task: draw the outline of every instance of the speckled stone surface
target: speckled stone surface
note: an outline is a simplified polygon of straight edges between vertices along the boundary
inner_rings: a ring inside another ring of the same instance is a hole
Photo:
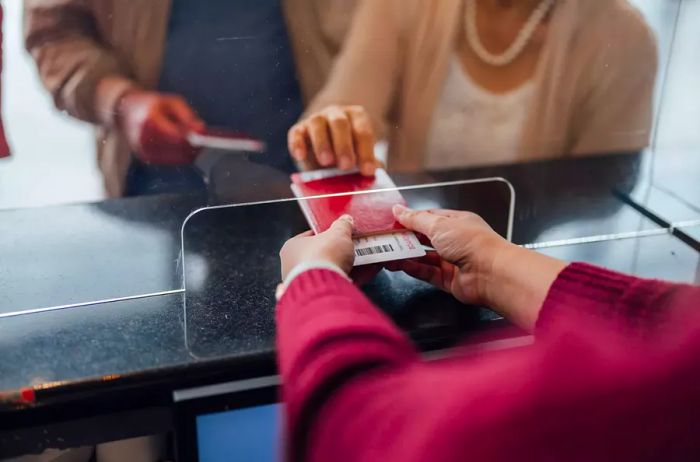
[[[52,383],[51,400],[75,399],[75,389],[98,391],[104,388],[140,387],[153,382],[166,394],[201,372],[254,375],[252,366],[272,367],[274,356],[274,287],[279,279],[277,252],[286,238],[306,228],[296,203],[273,204],[256,208],[222,209],[193,216],[185,229],[186,249],[184,260],[180,254],[180,225],[189,212],[208,201],[200,198],[157,196],[96,204],[0,212],[0,273],[4,286],[0,294],[0,312],[167,290],[180,287],[183,260],[187,274],[187,292],[0,319],[0,389],[6,390],[34,384]],[[563,161],[396,178],[400,184],[497,176],[511,180],[516,194],[515,242],[553,240],[659,228],[610,194],[614,185],[629,189],[639,176],[636,156],[613,156]],[[450,297],[402,275],[381,273],[365,291],[425,348],[439,348],[490,326],[495,318],[489,311],[462,307]],[[658,268],[656,276],[688,281],[696,279],[696,252],[669,235],[599,244],[560,246],[547,251],[562,257],[598,263],[645,275],[644,268]],[[506,189],[495,190],[473,189],[447,193],[405,193],[409,202],[476,210],[489,217],[498,231],[504,232]]]
[[[206,198],[177,196],[160,196],[106,201],[101,203],[4,211],[0,212],[0,278],[2,285],[0,292],[0,313],[79,303],[172,290],[181,287],[181,271],[178,267],[180,250],[180,228],[185,217],[194,209],[206,204]]]
[[[213,358],[225,356],[233,351],[251,354],[268,351],[273,347],[274,327],[275,287],[280,281],[278,252],[288,238],[304,230],[307,226],[295,201],[275,204],[207,210],[191,218],[184,230],[185,247],[186,305],[186,335],[190,350],[197,358]],[[432,343],[453,341],[480,321],[494,319],[487,310],[471,310],[459,304],[450,296],[402,275],[382,272],[365,289],[371,298],[417,339]],[[464,195],[456,191],[448,197],[468,197],[471,186],[460,187]],[[432,190],[426,190],[433,202],[439,196]],[[415,200],[421,193],[415,189],[411,194]],[[256,219],[261,216],[271,218],[266,220]],[[498,214],[505,217],[504,210]],[[441,204],[449,206],[449,201]]]

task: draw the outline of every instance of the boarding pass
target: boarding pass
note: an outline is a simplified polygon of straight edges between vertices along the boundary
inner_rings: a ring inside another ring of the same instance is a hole
[[[353,239],[354,245],[355,257],[354,266],[360,266],[390,261],[422,257],[426,255],[426,252],[416,236],[412,231],[398,231],[394,232]]]

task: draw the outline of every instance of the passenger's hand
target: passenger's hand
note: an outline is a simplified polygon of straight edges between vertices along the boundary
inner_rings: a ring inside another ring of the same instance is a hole
[[[205,125],[182,97],[139,90],[134,90],[125,94],[119,103],[117,119],[119,127],[126,137],[131,147],[139,158],[146,163],[161,165],[172,165],[187,164],[194,161],[199,150],[191,146],[187,139],[188,134],[193,131],[201,131]]]
[[[280,252],[282,281],[284,281],[291,270],[296,266],[303,262],[323,261],[333,264],[347,274],[352,270],[354,259],[354,246],[352,238],[353,226],[352,216],[346,215],[336,220],[327,231],[317,235],[310,231],[301,234],[287,241]]]
[[[290,153],[294,159],[311,168],[336,166],[344,170],[349,170],[358,166],[363,175],[372,176],[379,164],[374,155],[375,138],[371,120],[365,109],[359,106],[331,106],[314,114],[299,122],[291,128],[288,134],[288,146]]]
[[[395,218],[405,227],[424,235],[436,251],[418,260],[404,260],[390,263],[386,267],[390,270],[401,270],[412,276],[430,283],[441,289],[451,293],[459,300],[465,303],[476,304],[485,303],[487,296],[487,285],[496,255],[510,244],[500,236],[482,219],[473,213],[448,210],[415,211],[399,205],[394,208]]]
[[[540,310],[550,288],[560,272],[568,265],[564,262],[526,249],[510,243],[495,232],[478,216],[472,213],[445,210],[415,211],[397,205],[394,212],[396,219],[407,228],[426,236],[437,253],[433,253],[421,259],[392,262],[385,267],[390,270],[401,270],[451,293],[460,301],[471,304],[483,304],[492,308],[515,324],[527,330],[533,330]]]

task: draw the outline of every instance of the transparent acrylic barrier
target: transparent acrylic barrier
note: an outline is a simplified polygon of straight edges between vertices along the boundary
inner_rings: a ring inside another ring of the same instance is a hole
[[[279,250],[289,238],[309,228],[296,199],[287,200],[209,208],[195,212],[184,224],[182,233],[185,297],[185,333],[189,351],[196,357],[209,358],[235,354],[244,356],[269,351],[274,340],[275,289],[280,280]],[[450,296],[401,274],[382,271],[365,289],[367,294],[420,341],[435,342],[451,338],[481,317],[492,318],[492,314],[485,311],[467,310]],[[398,188],[410,206],[419,209],[442,208],[473,211],[481,215],[498,232],[505,237],[511,236],[515,198],[511,185],[503,179],[484,179]],[[336,195],[340,197],[348,197],[358,194],[379,194],[380,190]],[[323,196],[301,200],[309,201],[322,200]]]
[[[663,222],[665,226],[672,228],[692,227],[700,223],[700,133],[697,122],[700,115],[700,87],[696,84],[699,66],[696,56],[700,35],[697,24],[700,19],[700,2],[693,0],[632,0],[641,9],[657,39],[658,47],[658,74],[655,89],[655,107],[651,145],[645,156],[647,165],[643,179],[628,195],[629,200]],[[694,238],[695,245],[700,247],[700,240]]]
[[[640,168],[619,166],[623,156],[600,154],[617,148],[616,142],[591,156],[569,152],[570,142],[554,155],[542,157],[521,145],[507,156],[500,152],[492,159],[486,159],[478,144],[469,140],[467,127],[443,144],[454,150],[447,157],[459,161],[451,165],[425,162],[441,172],[423,171],[403,184],[498,176],[510,180],[518,194],[513,241],[519,244],[542,246],[655,232],[659,226],[609,193],[615,187],[628,194],[636,184],[654,182],[653,195],[640,203],[675,225],[691,226],[700,220],[700,195],[697,117],[700,104],[696,75],[697,23],[700,7],[696,0],[630,0],[642,13],[634,32],[640,35],[622,53],[637,60],[633,62],[585,68],[591,79],[570,80],[574,100],[582,105],[569,112],[567,104],[557,105],[554,120],[562,119],[562,130],[538,134],[544,127],[529,127],[535,135],[551,136],[547,143],[578,139],[577,121],[583,114],[644,113],[645,109],[606,97],[591,106],[583,96],[589,88],[603,89],[608,81],[616,80],[623,91],[640,75],[639,67],[650,62],[655,48],[659,63],[653,77],[653,146],[639,157]],[[286,145],[288,125],[281,125],[273,139],[264,139],[270,148],[269,168],[257,167],[242,156],[224,156],[220,160],[203,157],[199,166],[208,189],[201,200],[186,205],[177,197],[167,199],[144,197],[38,211],[34,209],[0,211],[0,317],[60,308],[85,306],[120,299],[133,299],[183,291],[179,255],[179,226],[190,212],[205,205],[248,202],[286,196],[291,168]],[[58,146],[64,140],[50,137],[48,142],[35,136],[35,118],[29,118],[21,125],[12,126],[23,114],[12,110],[5,115],[16,159],[34,157],[44,163],[60,158],[62,167],[66,160]],[[265,129],[251,136],[266,137],[270,121],[281,112],[278,107],[266,108],[257,104],[234,105],[217,90],[218,79],[197,74],[205,84],[191,87],[211,92],[210,98],[194,98],[184,90],[182,95],[210,125],[223,124],[207,118],[199,104],[210,103],[252,112],[241,118]],[[36,163],[24,192],[15,180],[20,177],[0,169],[0,198],[56,190],[55,182],[40,178]],[[408,102],[397,88],[390,88],[395,95],[394,107],[405,107]],[[29,99],[10,79],[7,95]],[[626,8],[614,8],[623,25],[633,17]],[[391,167],[398,151],[390,145],[386,164]],[[224,40],[214,48],[240,46],[243,42]],[[583,21],[610,20],[607,14],[579,18]],[[428,160],[435,154],[429,144],[419,155]],[[394,129],[402,131],[412,124],[396,124],[389,138],[397,139]],[[261,101],[265,95],[241,96],[241,100]],[[30,145],[19,142],[22,131],[33,141]],[[484,138],[498,139],[497,125]],[[250,68],[250,75],[264,75],[264,69]],[[369,87],[377,83],[360,79],[356,84]],[[543,66],[543,73],[559,72],[555,67]],[[72,179],[76,187],[84,180],[79,174]],[[246,127],[232,124],[228,129],[246,131]],[[656,40],[645,41],[647,27]],[[571,53],[572,64],[585,56]],[[450,123],[436,115],[435,125]],[[220,71],[216,64],[208,69],[216,76]],[[333,49],[343,49],[340,35]],[[530,117],[541,114],[535,103]],[[602,41],[613,45],[619,42],[612,37]],[[200,43],[203,53],[215,49]],[[182,75],[176,80],[186,82],[192,75]],[[570,28],[584,33],[595,28]],[[353,104],[370,105],[367,101],[348,101]],[[562,77],[556,76],[544,80],[554,83]],[[407,139],[416,139],[415,134],[403,133]],[[572,2],[558,2],[561,9]],[[345,24],[351,24],[347,8]],[[11,66],[7,77],[14,75]]]
[[[160,295],[183,293],[180,252],[182,223],[194,211],[208,205],[246,202],[291,197],[289,174],[274,168],[252,162],[242,156],[231,156],[215,166],[212,172],[200,172],[207,185],[207,190],[124,198],[94,203],[7,210],[0,211],[0,319],[37,313],[87,307],[120,301],[139,300]]]
[[[660,98],[660,103],[655,124],[655,134],[653,142],[654,160],[653,164],[652,183],[660,190],[661,196],[666,195],[686,205],[689,210],[685,215],[689,218],[700,218],[700,132],[697,127],[700,116],[700,87],[697,83],[700,64],[697,59],[700,40],[700,31],[697,27],[700,16],[700,2],[693,0],[675,0],[666,7],[675,14],[669,22],[673,33],[668,52],[661,56],[660,64],[663,68],[663,78],[657,92]],[[658,198],[653,205],[657,208],[662,199]],[[675,213],[673,218],[680,218],[681,214]]]
[[[183,290],[180,261],[180,231],[183,221],[191,212],[205,202],[186,195],[163,195],[88,204],[0,211],[0,318],[91,305],[110,301],[142,298],[156,294],[177,292]]]

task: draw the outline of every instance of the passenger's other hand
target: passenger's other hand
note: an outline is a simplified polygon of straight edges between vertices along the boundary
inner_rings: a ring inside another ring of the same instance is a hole
[[[280,251],[281,269],[282,280],[284,281],[291,270],[300,263],[320,261],[330,263],[335,265],[348,275],[352,269],[354,261],[354,246],[352,238],[353,226],[353,220],[351,216],[345,215],[335,221],[328,230],[315,236],[310,230],[288,240]]]
[[[379,164],[374,155],[375,138],[371,120],[365,109],[360,106],[330,106],[325,109],[309,116],[292,127],[288,134],[288,146],[290,153],[294,159],[310,167],[329,167],[336,166],[344,170],[349,170],[358,166],[363,175],[372,176]]]
[[[425,257],[415,260],[405,260],[389,263],[386,267],[390,270],[401,270],[412,276],[430,283],[441,289],[451,293],[459,300],[465,303],[476,304],[485,303],[487,296],[487,285],[496,255],[510,244],[493,230],[483,219],[474,213],[446,210],[415,211],[399,205],[394,208],[395,217],[403,226],[426,236],[437,253],[432,252]]]
[[[427,236],[436,252],[421,259],[393,262],[385,266],[390,270],[401,270],[412,276],[430,283],[453,294],[459,300],[466,303],[487,305],[515,324],[527,330],[533,330],[543,303],[551,286],[567,263],[520,247],[507,241],[490,228],[483,219],[473,213],[445,210],[415,211],[396,205],[394,212],[396,219],[407,228]]]
[[[134,90],[125,94],[119,102],[117,118],[119,127],[126,137],[131,147],[139,158],[146,163],[162,165],[175,165],[192,163],[199,151],[191,146],[187,139],[188,134],[193,131],[199,131],[204,128],[204,124],[184,99],[179,96],[139,90]]]

